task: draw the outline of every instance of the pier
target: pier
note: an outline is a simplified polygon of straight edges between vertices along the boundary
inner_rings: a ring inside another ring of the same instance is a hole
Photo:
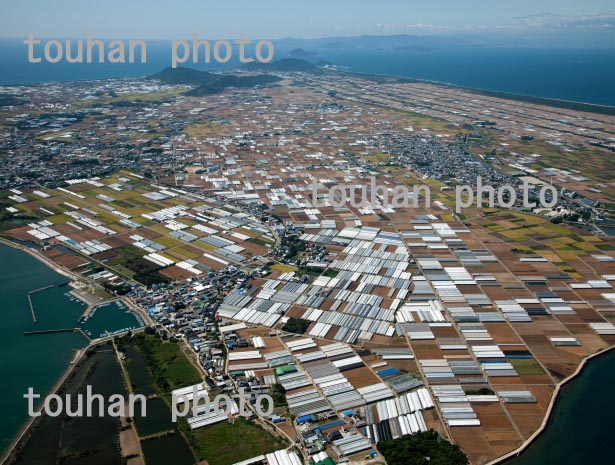
[[[26,331],[22,334],[27,335],[32,335],[43,334],[54,333],[69,332],[80,331],[80,329],[78,328],[63,328],[59,329],[52,329],[44,330],[30,331]]]
[[[28,336],[44,334],[60,333],[67,332],[78,332],[82,334],[88,341],[92,341],[92,338],[87,335],[81,328],[61,328],[59,329],[49,329],[45,330],[27,331],[23,332],[24,336]]]
[[[53,283],[52,285],[48,285],[34,290],[28,292],[30,295],[38,292],[42,292],[43,291],[54,287]]]
[[[30,291],[28,291],[27,296],[31,313],[33,321],[33,323],[37,324],[37,321],[33,305],[31,298],[31,295],[54,287],[54,285],[49,285]]]
[[[87,306],[84,312],[81,316],[78,321],[78,323],[82,322],[84,319],[89,318],[89,317],[92,312],[97,306],[102,305],[107,302],[103,302],[103,303],[92,304],[92,303],[87,304]]]
[[[28,293],[27,296],[30,309],[33,321],[33,323],[37,323],[36,317],[33,306],[30,293]]]

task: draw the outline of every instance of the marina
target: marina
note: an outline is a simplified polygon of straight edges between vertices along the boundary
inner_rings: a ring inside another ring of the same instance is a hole
[[[73,331],[51,332],[34,337],[23,335],[27,331],[73,328],[76,320],[83,310],[83,304],[68,300],[59,286],[67,281],[66,277],[55,272],[36,259],[25,253],[0,243],[0,275],[4,277],[0,284],[0,294],[4,300],[0,308],[0,335],[2,342],[0,346],[0,367],[4,376],[11,381],[5,385],[0,405],[4,413],[0,421],[0,444],[5,447],[27,417],[27,411],[22,396],[30,386],[38,392],[48,392],[73,359],[75,350],[82,349],[88,341],[80,334]],[[28,296],[37,312],[37,324],[32,321]],[[50,286],[54,286],[33,294],[27,294],[31,289],[41,288]]]
[[[0,334],[4,343],[0,348],[1,357],[0,366],[5,376],[16,381],[9,383],[0,404],[5,413],[0,421],[0,442],[3,448],[9,443],[19,426],[26,420],[27,412],[22,396],[29,386],[38,392],[47,393],[74,358],[75,350],[83,349],[92,339],[124,333],[131,329],[137,329],[143,326],[142,318],[131,311],[120,301],[95,306],[87,320],[78,325],[86,304],[70,292],[66,291],[67,278],[53,271],[40,261],[26,253],[0,243],[0,273],[4,278],[0,285],[0,292],[5,302],[0,308]],[[44,361],[40,354],[45,354]]]
[[[79,81],[83,41],[58,40],[28,38],[24,52],[44,69],[65,57],[76,66],[69,79],[29,86],[23,77],[0,89],[0,172],[0,245],[0,325],[0,367],[8,381],[0,407],[0,439],[5,450],[0,465],[197,465],[411,465],[571,465],[613,462],[609,447],[613,413],[608,401],[615,378],[615,237],[615,107],[606,105],[612,96],[595,74],[614,66],[615,13],[598,13],[589,0],[591,13],[555,11],[543,16],[519,6],[497,14],[453,5],[435,15],[448,32],[389,24],[391,18],[423,13],[399,6],[395,16],[380,5],[349,4],[352,18],[340,14],[334,21],[364,35],[351,37],[337,26],[336,36],[262,40],[245,49],[242,33],[239,64],[230,41],[176,40],[169,43],[170,61],[137,77]],[[92,40],[95,30],[87,35],[88,55],[104,75],[109,61],[145,66],[146,41]],[[574,86],[563,92],[545,75],[572,58],[581,62],[569,69]],[[126,409],[125,397],[141,399],[138,413],[112,413],[111,405]],[[109,414],[91,417],[90,393]],[[444,69],[434,75],[427,69],[436,64],[467,75],[461,81]],[[337,4],[320,11],[328,20],[346,8]],[[549,89],[534,93],[525,83],[549,81]],[[500,26],[521,19],[526,35]],[[552,60],[535,66],[545,45]],[[248,30],[265,13],[246,15]],[[222,67],[207,72],[211,53]],[[285,17],[276,11],[284,28],[299,16]],[[554,23],[567,25],[566,35],[550,29]],[[378,19],[378,30],[359,24]],[[312,24],[311,3],[303,19]],[[599,54],[582,47],[607,47]],[[154,61],[161,50],[151,42]],[[482,29],[467,30],[469,19]],[[307,32],[297,23],[292,34]],[[90,407],[82,411],[83,392]]]
[[[118,300],[94,306],[88,316],[80,318],[79,327],[90,338],[106,337],[127,332],[144,326],[144,323],[140,315],[130,310],[125,304]]]
[[[32,302],[31,295],[48,289],[53,287],[53,285],[50,285],[31,291],[28,292],[27,296],[30,309],[32,317],[34,323],[37,323],[36,316]]]

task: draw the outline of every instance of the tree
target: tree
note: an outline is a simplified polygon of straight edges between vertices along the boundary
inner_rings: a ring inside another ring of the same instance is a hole
[[[299,318],[291,317],[289,319],[282,328],[285,332],[286,331],[299,334],[303,334],[311,324],[311,321]]]
[[[397,439],[379,442],[377,446],[379,450],[385,458],[388,465],[466,465],[469,463],[467,458],[458,445],[454,445],[442,438],[435,431],[431,430],[426,432],[421,432],[411,435],[407,435]]]

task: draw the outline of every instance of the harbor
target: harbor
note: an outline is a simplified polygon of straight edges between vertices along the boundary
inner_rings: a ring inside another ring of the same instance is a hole
[[[143,316],[121,301],[94,304],[80,299],[80,293],[66,288],[77,277],[57,267],[50,268],[44,258],[30,250],[18,250],[19,247],[0,244],[0,274],[6,278],[0,283],[0,292],[4,302],[0,309],[0,334],[4,342],[3,355],[0,365],[5,376],[16,381],[8,386],[0,403],[4,413],[0,423],[0,439],[3,449],[8,446],[21,425],[28,420],[26,405],[22,396],[30,386],[38,392],[52,392],[57,382],[75,361],[76,354],[82,353],[92,340],[101,337],[97,342],[103,341],[130,330],[137,331],[143,326]]]
[[[48,285],[43,287],[42,287],[32,291],[29,291],[27,295],[29,305],[33,321],[33,323],[37,324],[36,315],[34,309],[33,303],[32,302],[31,295],[51,288],[55,286],[51,285]]]
[[[79,329],[83,331],[88,337],[93,339],[111,336],[137,329],[144,326],[144,322],[140,315],[131,310],[120,300],[114,300],[89,307],[79,320]]]

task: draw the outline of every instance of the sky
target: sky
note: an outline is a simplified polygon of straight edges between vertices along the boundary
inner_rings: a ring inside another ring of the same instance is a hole
[[[189,38],[193,32],[199,32],[199,37],[211,39],[237,37],[242,33],[249,38],[277,39],[286,37],[309,38],[362,35],[419,34],[440,34],[464,32],[509,30],[522,31],[526,28],[562,28],[571,23],[578,24],[580,20],[584,27],[613,28],[615,23],[615,0],[432,0],[428,1],[402,0],[228,0],[224,2],[208,0],[0,0],[0,37],[24,38],[30,33],[43,38],[83,38],[88,33],[99,38],[115,38],[172,39]],[[591,16],[603,13],[610,13],[604,16]]]

